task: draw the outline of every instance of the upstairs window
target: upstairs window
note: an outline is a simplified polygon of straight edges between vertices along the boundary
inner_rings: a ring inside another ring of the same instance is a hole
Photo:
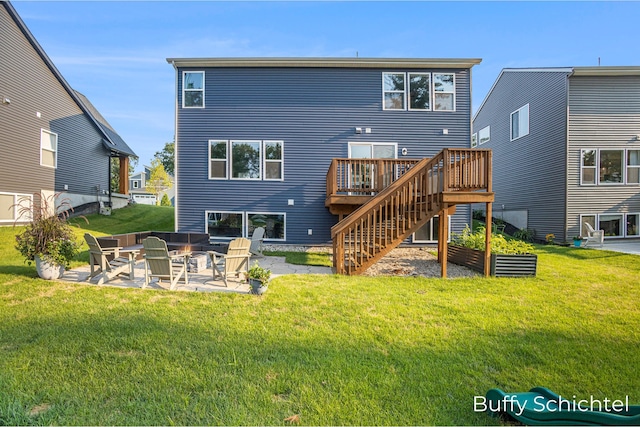
[[[405,73],[383,73],[384,110],[405,110]]]
[[[600,184],[618,184],[623,183],[623,166],[624,150],[600,150],[600,173],[599,180]]]
[[[48,130],[41,129],[41,158],[40,165],[53,168],[57,168],[57,155],[58,135],[55,133],[47,131]]]
[[[227,141],[221,141],[209,140],[209,179],[227,179]]]
[[[581,185],[596,185],[596,150],[581,150]]]
[[[283,180],[283,143],[280,141],[264,141],[264,180]]]
[[[511,141],[527,135],[529,134],[529,104],[525,105],[511,114]]]
[[[434,111],[455,111],[455,75],[452,73],[433,73],[434,106]]]
[[[261,141],[231,141],[231,178],[236,179],[242,179],[257,180],[261,178]]]
[[[490,126],[487,126],[482,129],[478,131],[478,144],[481,145],[490,141]]]
[[[204,108],[204,71],[199,71],[195,72],[183,72],[183,91],[182,104],[183,108]]]
[[[409,110],[430,110],[430,73],[409,73]]]

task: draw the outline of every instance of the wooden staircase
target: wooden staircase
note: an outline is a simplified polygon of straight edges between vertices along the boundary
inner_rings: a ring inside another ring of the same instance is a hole
[[[466,203],[487,203],[488,209],[494,196],[491,190],[491,151],[474,149],[445,149],[431,159],[425,158],[403,170],[403,174],[331,228],[335,273],[353,275],[362,273],[425,224],[436,215],[441,214],[441,225],[446,223],[447,216],[454,211],[457,204]],[[446,227],[442,226],[440,235],[446,241]],[[447,275],[445,266],[443,276]],[[442,263],[442,255],[438,256]],[[439,243],[440,251],[443,246]]]

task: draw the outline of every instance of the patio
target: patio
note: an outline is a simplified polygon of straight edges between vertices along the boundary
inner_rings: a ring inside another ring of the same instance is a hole
[[[230,278],[228,288],[219,277],[213,281],[213,269],[209,267],[203,270],[188,273],[188,284],[178,283],[176,290],[181,291],[216,292],[249,293],[249,285],[243,280]],[[133,288],[143,288],[145,275],[144,260],[136,261],[134,272],[135,276],[134,280],[118,277],[102,285],[97,285],[87,280],[91,268],[87,265],[66,271],[59,281],[78,283],[82,283],[93,286],[107,286]],[[257,261],[259,265],[272,271],[272,278],[288,274],[332,274],[332,269],[327,267],[287,264],[284,257],[272,256],[267,256],[260,258],[251,258],[250,266]],[[154,279],[146,289],[169,290],[169,282],[165,281],[158,283]]]

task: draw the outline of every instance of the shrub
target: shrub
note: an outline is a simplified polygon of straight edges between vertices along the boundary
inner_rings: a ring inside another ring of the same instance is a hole
[[[527,242],[533,242],[535,235],[535,230],[526,228],[528,229],[521,229],[515,232],[513,235],[514,238]]]
[[[534,247],[530,244],[519,240],[511,239],[507,240],[502,234],[491,233],[491,252],[499,254],[528,254],[534,252]],[[478,250],[485,251],[485,243],[486,227],[480,227],[476,232],[472,232],[467,225],[461,234],[452,233],[452,244]]]
[[[169,198],[167,194],[165,193],[162,197],[160,205],[163,206],[171,206],[171,203]]]

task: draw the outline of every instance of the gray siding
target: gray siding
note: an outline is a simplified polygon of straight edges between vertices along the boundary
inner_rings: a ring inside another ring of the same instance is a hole
[[[494,215],[499,216],[504,204],[505,211],[528,210],[528,227],[536,230],[536,237],[543,239],[546,234],[553,233],[558,241],[565,238],[566,150],[566,72],[552,71],[512,71],[504,70],[473,121],[473,132],[477,132],[486,126],[491,125],[491,140],[478,148],[490,148],[493,152],[493,189],[495,193]],[[529,134],[510,142],[510,113],[529,103]]]
[[[10,105],[0,104],[0,145],[3,151],[0,157],[0,191],[26,193],[33,193],[42,190],[63,191],[66,183],[69,193],[84,194],[96,194],[96,184],[106,189],[108,185],[108,153],[102,146],[102,138],[100,133],[63,86],[23,33],[7,10],[8,5],[2,2],[0,9],[0,95],[11,100]],[[40,166],[40,129],[48,130],[58,134],[58,169]]]
[[[287,213],[287,243],[321,243],[330,241],[330,227],[338,221],[325,207],[326,175],[332,158],[348,156],[348,142],[386,142],[398,144],[398,150],[408,148],[408,158],[432,157],[444,147],[470,147],[470,69],[424,71],[456,71],[456,112],[382,111],[382,71],[410,71],[400,69],[304,68],[205,68],[205,109],[181,109],[181,72],[190,69],[178,68],[177,73],[177,200],[178,231],[204,231],[206,210]],[[210,139],[234,140],[244,139],[284,141],[284,182],[260,181],[208,180],[208,143]],[[459,209],[453,223],[453,230],[459,230],[469,220],[468,209]],[[355,134],[354,127],[371,127],[371,134]],[[294,199],[295,206],[287,206],[287,199]],[[306,235],[309,228],[313,229],[313,236]],[[448,135],[443,135],[443,128],[449,129]]]
[[[579,214],[624,213],[640,213],[640,185],[618,185],[580,186],[580,154],[582,149],[640,149],[640,143],[633,137],[640,132],[640,76],[593,77],[581,76],[569,78],[569,82],[568,185],[568,201],[567,224],[571,235],[580,234],[579,225]]]

